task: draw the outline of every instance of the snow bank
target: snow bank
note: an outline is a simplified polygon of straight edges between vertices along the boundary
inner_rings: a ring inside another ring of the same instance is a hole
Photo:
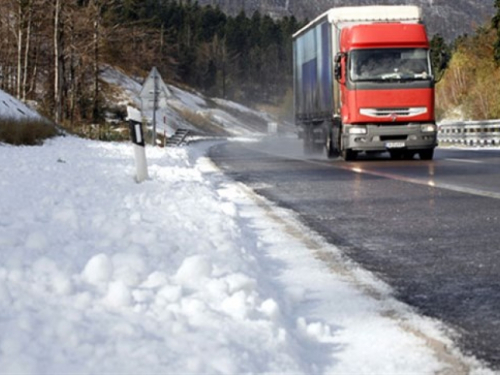
[[[286,233],[284,225],[267,216],[239,185],[232,183],[219,173],[203,155],[202,147],[179,149],[147,149],[151,179],[141,184],[134,183],[133,151],[131,145],[98,143],[68,137],[52,140],[42,147],[0,147],[0,162],[3,167],[0,191],[0,374],[154,374],[177,373],[187,374],[290,373],[315,374],[338,373],[430,374],[445,368],[423,339],[403,329],[398,321],[387,316],[387,303],[370,297],[351,285],[352,280],[333,274],[294,235]]]
[[[15,119],[17,120],[29,118],[37,119],[41,119],[41,116],[35,111],[30,108],[7,93],[0,89],[0,117],[3,119]]]

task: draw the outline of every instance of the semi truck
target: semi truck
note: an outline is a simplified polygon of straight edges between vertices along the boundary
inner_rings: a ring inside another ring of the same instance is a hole
[[[430,59],[430,46],[420,8],[416,6],[361,6],[332,8],[293,34],[294,98],[295,122],[306,153],[324,152],[331,158],[340,156],[347,161],[355,159],[360,152],[371,153],[389,152],[392,159],[413,158],[417,153],[422,160],[432,160],[437,142],[437,130],[434,105],[435,95],[434,88],[435,84]]]

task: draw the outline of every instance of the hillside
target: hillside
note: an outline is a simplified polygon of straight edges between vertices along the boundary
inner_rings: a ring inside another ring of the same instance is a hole
[[[177,128],[187,129],[199,134],[226,136],[239,136],[266,132],[268,123],[276,121],[272,116],[243,106],[228,100],[207,97],[200,93],[192,90],[188,91],[169,84],[168,86],[169,95],[166,101],[160,104],[156,112],[157,125],[159,133],[172,136]],[[119,105],[131,105],[137,108],[141,108],[141,100],[140,95],[142,84],[131,78],[119,70],[107,65],[103,70],[101,76],[102,80],[111,87],[113,95],[106,99],[110,102],[114,101]],[[152,108],[145,107],[143,115],[151,125],[153,115]]]
[[[476,27],[490,21],[493,15],[493,1],[459,0],[387,0],[383,2],[375,0],[259,0],[198,0],[201,5],[218,5],[225,11],[234,15],[242,10],[251,15],[256,9],[265,14],[269,14],[275,17],[294,15],[297,19],[312,19],[333,6],[375,5],[388,4],[392,5],[399,4],[412,4],[422,6],[427,24],[431,35],[439,33],[449,40],[453,39],[462,34],[472,33]]]

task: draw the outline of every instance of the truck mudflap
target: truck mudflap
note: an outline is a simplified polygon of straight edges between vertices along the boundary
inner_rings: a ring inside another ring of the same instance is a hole
[[[434,149],[437,145],[437,127],[433,124],[411,124],[407,125],[367,125],[345,126],[343,134],[343,149],[359,152],[368,151],[388,151],[396,154],[398,150],[413,150],[416,152],[423,150]]]

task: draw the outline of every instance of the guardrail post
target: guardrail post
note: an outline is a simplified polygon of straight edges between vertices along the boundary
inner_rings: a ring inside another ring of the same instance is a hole
[[[132,141],[134,145],[134,149],[136,169],[136,181],[139,183],[149,178],[148,173],[147,163],[145,151],[145,143],[143,130],[142,125],[142,117],[140,111],[132,107],[128,106],[127,109],[130,133]]]

